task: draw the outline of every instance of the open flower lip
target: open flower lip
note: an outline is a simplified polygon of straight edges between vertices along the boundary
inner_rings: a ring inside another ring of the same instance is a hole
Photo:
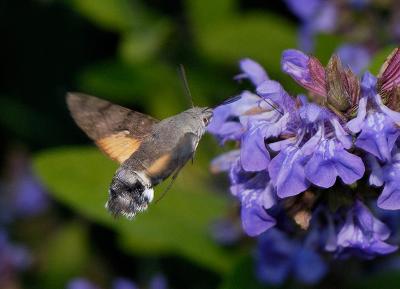
[[[366,71],[360,79],[349,67],[342,65],[339,58],[334,54],[325,68],[315,57],[290,48],[282,53],[281,69],[308,91],[306,95],[290,96],[279,82],[269,78],[267,72],[253,60],[245,59],[239,63],[242,71],[236,79],[248,79],[253,83],[255,92],[246,91],[240,101],[216,108],[214,115],[215,125],[211,123],[209,132],[226,141],[232,140],[238,144],[236,151],[220,157],[214,162],[214,171],[230,171],[231,192],[240,200],[242,208],[241,218],[245,232],[252,236],[256,236],[272,229],[285,231],[286,223],[298,224],[298,230],[305,230],[309,235],[317,227],[326,233],[321,241],[315,243],[313,250],[330,252],[335,256],[357,255],[367,258],[391,253],[397,249],[397,245],[391,243],[390,230],[374,216],[368,205],[374,203],[383,210],[400,210],[400,192],[398,184],[400,173],[400,112],[391,104],[395,102],[400,82],[400,50],[396,48],[383,65],[377,77]],[[313,196],[313,201],[307,205],[302,197],[306,191]],[[299,216],[307,216],[307,223],[298,221]],[[292,204],[289,214],[288,203]],[[283,217],[278,212],[286,212]]]

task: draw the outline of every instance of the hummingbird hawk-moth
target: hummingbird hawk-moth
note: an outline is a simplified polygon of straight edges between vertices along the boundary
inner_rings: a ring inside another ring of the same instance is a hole
[[[193,107],[178,114],[160,121],[152,117],[83,93],[67,93],[67,104],[73,118],[77,124],[96,144],[102,151],[112,159],[120,163],[120,165],[112,179],[109,189],[109,195],[106,207],[111,214],[115,216],[123,215],[131,219],[139,212],[146,210],[154,195],[154,187],[170,176],[175,179],[180,170],[193,156],[198,144],[213,114],[212,108]]]

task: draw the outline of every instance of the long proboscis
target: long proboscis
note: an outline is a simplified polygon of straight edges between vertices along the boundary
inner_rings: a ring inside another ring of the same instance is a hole
[[[241,99],[241,95],[239,95],[229,98],[211,108],[214,109],[219,106],[226,105],[237,101]],[[280,113],[282,116],[283,114],[284,113],[280,111],[275,104],[274,104],[267,99],[263,98],[264,97],[258,96],[262,99],[261,100],[267,103],[273,109]]]

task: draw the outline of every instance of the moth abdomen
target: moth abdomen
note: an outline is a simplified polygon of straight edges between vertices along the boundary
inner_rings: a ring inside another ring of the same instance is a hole
[[[154,191],[152,186],[148,179],[142,173],[129,170],[125,168],[121,168],[114,176],[110,185],[109,192],[109,198],[106,204],[106,208],[110,211],[110,213],[116,217],[123,215],[130,219],[134,217],[139,212],[141,212],[147,209],[148,205],[152,200],[154,195]]]

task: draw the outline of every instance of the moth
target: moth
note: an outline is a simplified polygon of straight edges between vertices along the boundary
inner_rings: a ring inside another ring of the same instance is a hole
[[[182,168],[193,157],[199,142],[213,116],[213,109],[205,107],[193,107],[178,114],[160,121],[152,117],[83,93],[72,92],[67,94],[67,104],[73,118],[77,124],[96,144],[102,151],[112,159],[120,163],[120,165],[112,179],[109,189],[109,195],[106,207],[113,216],[124,216],[131,220],[139,212],[146,210],[154,195],[154,187],[169,177],[175,179]]]

